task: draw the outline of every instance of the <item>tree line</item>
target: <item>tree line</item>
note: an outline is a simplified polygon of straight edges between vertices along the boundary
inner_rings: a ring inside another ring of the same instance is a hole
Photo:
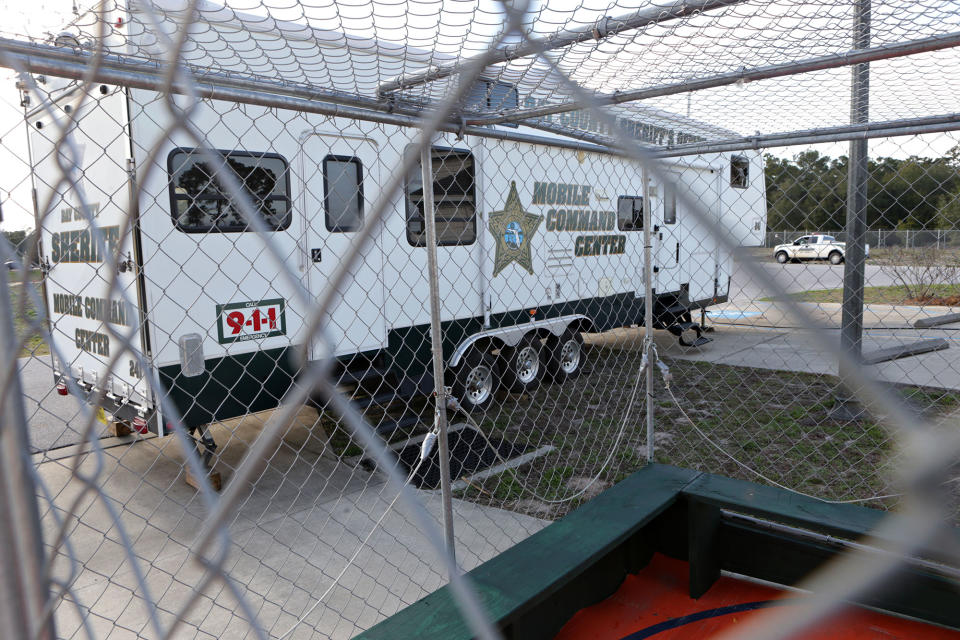
[[[14,247],[20,259],[24,259],[30,248],[31,243],[35,242],[36,235],[34,231],[30,230],[21,230],[11,231],[3,230],[2,232],[7,241]]]
[[[869,163],[867,227],[871,229],[960,229],[960,146],[956,146],[944,158],[926,158],[914,156],[903,159],[885,157],[871,158]],[[848,160],[846,156],[832,158],[811,150],[798,153],[791,159],[767,155],[765,167],[768,211],[768,231],[782,231],[810,229],[839,230],[845,228]]]

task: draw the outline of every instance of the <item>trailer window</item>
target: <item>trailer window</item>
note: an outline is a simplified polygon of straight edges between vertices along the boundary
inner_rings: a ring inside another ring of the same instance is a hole
[[[663,220],[664,224],[675,224],[677,211],[676,188],[675,184],[671,181],[664,183],[664,216]],[[675,178],[671,177],[671,180]]]
[[[323,162],[324,196],[325,218],[327,230],[333,232],[348,232],[357,230],[362,226],[363,204],[362,177],[362,167],[360,158],[328,155]]]
[[[472,244],[476,240],[475,165],[472,154],[467,151],[439,148],[432,148],[431,153],[433,183],[432,187],[438,244],[447,246]],[[421,165],[418,161],[407,177],[406,184],[406,199],[407,239],[412,246],[425,247],[426,239],[424,211],[424,195]]]
[[[742,155],[735,155],[731,158],[730,173],[730,186],[737,188],[747,188],[749,180],[749,162],[748,158]]]
[[[618,229],[622,231],[635,231],[643,229],[643,197],[621,196],[618,199]]]
[[[272,153],[252,153],[237,151],[217,151],[217,164],[212,167],[198,150],[177,148],[168,155],[168,169],[170,177],[171,214],[176,228],[187,233],[228,232],[246,232],[248,227],[243,215],[221,182],[220,176],[228,170],[245,190],[254,207],[270,230],[284,230],[290,225],[291,208],[288,163],[283,157]]]

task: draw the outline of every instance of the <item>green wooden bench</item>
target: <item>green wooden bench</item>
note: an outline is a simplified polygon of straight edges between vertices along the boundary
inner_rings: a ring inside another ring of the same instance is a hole
[[[888,513],[853,504],[833,504],[784,490],[711,474],[702,474],[683,489],[688,531],[687,555],[690,565],[690,594],[696,598],[706,592],[723,570],[786,585],[795,584],[837,555],[847,550],[844,541],[854,541],[874,531]],[[860,596],[856,603],[960,629],[960,584],[934,568],[936,562],[957,566],[957,559],[934,549],[919,554],[935,562],[917,562],[915,558],[901,568],[896,579],[896,588]],[[760,520],[737,519],[736,514],[752,516]],[[900,541],[888,541],[894,549]],[[732,512],[732,517],[723,518],[725,512]]]
[[[641,570],[655,552],[690,561],[690,596],[699,598],[725,570],[788,585],[798,581],[844,550],[839,540],[855,540],[874,528],[886,516],[883,512],[859,506],[830,504],[779,489],[655,463],[635,473],[570,514],[467,573],[488,615],[508,639],[551,638],[577,610],[602,600],[615,592],[627,574]],[[897,584],[909,584],[911,588],[868,596],[860,603],[960,628],[960,593],[952,581],[924,566],[907,566]],[[361,634],[358,638],[384,640],[420,639],[467,640],[473,637],[447,587],[443,587]]]
[[[524,633],[535,620],[534,610],[544,608],[552,610],[567,604],[574,590],[564,588],[576,582],[582,585],[585,577],[615,570],[611,565],[624,564],[624,568],[603,581],[610,585],[595,601],[611,594],[623,580],[631,563],[639,570],[648,560],[634,542],[636,535],[677,500],[683,487],[699,475],[696,471],[656,465],[639,471],[571,513],[476,568],[468,574],[490,618],[496,621],[508,637],[533,637]],[[358,636],[365,639],[396,640],[401,638],[467,640],[473,636],[463,620],[448,588],[443,587]],[[629,559],[617,553],[618,546],[634,550],[638,557]]]

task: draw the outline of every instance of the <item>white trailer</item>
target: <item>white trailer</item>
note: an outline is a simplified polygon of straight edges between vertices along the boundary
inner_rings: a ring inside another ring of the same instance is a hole
[[[411,150],[417,128],[207,99],[194,110],[191,122],[215,151],[212,165],[175,121],[165,97],[147,89],[94,85],[76,113],[77,85],[48,79],[43,86],[56,108],[54,117],[42,109],[28,110],[27,121],[38,203],[53,202],[39,213],[46,293],[54,345],[67,358],[72,375],[89,391],[106,392],[108,411],[161,435],[170,431],[158,394],[163,393],[190,427],[276,406],[300,372],[291,354],[307,340],[305,322],[310,315],[218,182],[226,171],[243,184],[269,232],[269,241],[313,298],[321,294],[391,172]],[[499,385],[520,391],[549,379],[555,385],[582,372],[581,334],[644,323],[643,207],[649,207],[654,241],[654,317],[657,328],[700,336],[690,312],[728,300],[732,262],[730,254],[676,197],[680,188],[738,239],[766,214],[761,154],[713,154],[668,161],[674,185],[644,179],[640,165],[599,149],[523,126],[490,128],[504,136],[440,134],[426,159],[432,164],[444,354],[454,392],[466,406],[485,408]],[[324,324],[343,382],[376,378],[389,393],[406,395],[432,390],[423,190],[420,166],[409,177]],[[353,64],[430,60],[425,53],[315,33],[315,42],[351,48]],[[72,133],[81,192],[60,180],[54,125],[70,116],[78,122]],[[154,390],[134,358],[123,354],[124,336],[144,359],[163,388]],[[119,264],[115,291],[107,292],[109,255]],[[227,20],[208,27],[230,38]],[[313,358],[324,355],[323,344],[306,345]],[[102,234],[91,234],[90,218]]]

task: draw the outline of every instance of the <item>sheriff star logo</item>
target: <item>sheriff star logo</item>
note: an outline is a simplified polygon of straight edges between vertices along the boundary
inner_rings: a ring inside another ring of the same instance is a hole
[[[530,242],[544,217],[524,211],[517,192],[516,183],[512,181],[503,210],[492,212],[489,217],[488,229],[496,241],[496,253],[492,277],[496,276],[513,261],[533,275],[533,268]]]

